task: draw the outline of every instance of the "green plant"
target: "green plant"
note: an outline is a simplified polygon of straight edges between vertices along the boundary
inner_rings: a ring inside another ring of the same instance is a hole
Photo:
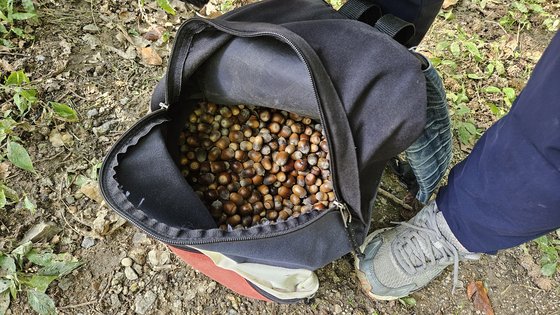
[[[38,99],[38,91],[32,85],[29,79],[23,71],[15,71],[8,75],[0,86],[0,96],[7,100],[6,103],[0,105],[7,109],[0,115],[0,162],[3,162],[6,158],[16,167],[35,174],[36,172],[34,168],[32,160],[23,144],[24,141],[20,138],[22,131],[31,129],[31,123],[24,118],[33,110],[41,110],[46,109],[51,112],[57,119],[69,122],[74,122],[78,120],[77,113],[69,106],[63,103],[54,102],[50,102],[50,108]],[[31,200],[26,196],[21,200],[16,192],[0,179],[0,210],[7,205],[23,201],[23,207],[34,212],[35,206]],[[38,108],[38,104],[43,105]]]
[[[0,251],[0,314],[5,314],[10,305],[11,300],[15,300],[21,292],[26,292],[28,303],[33,310],[42,315],[56,314],[55,302],[45,293],[52,282],[61,278],[73,271],[82,264],[69,254],[65,253],[61,254],[55,254],[49,249],[42,249],[35,246],[30,241],[17,247],[9,253]]]
[[[483,87],[482,91],[488,94],[498,95],[501,100],[501,104],[497,105],[491,102],[487,103],[491,111],[498,119],[503,117],[508,113],[516,97],[516,93],[514,89],[509,87],[501,88],[501,89],[495,86],[488,86],[484,88]]]
[[[531,29],[532,25],[532,18],[537,17],[541,20],[543,20],[542,24],[547,30],[555,32],[558,28],[560,24],[560,19],[556,16],[545,11],[545,10],[541,4],[547,3],[545,0],[520,0],[511,2],[507,14],[500,19],[499,23],[505,27],[514,27]]]
[[[546,276],[552,276],[556,273],[558,268],[559,256],[558,252],[560,249],[560,240],[554,238],[550,236],[545,235],[536,239],[535,242],[542,255],[540,261],[541,269],[541,273]],[[560,238],[560,229],[556,233]]]
[[[176,13],[175,9],[171,6],[169,0],[156,0],[157,3],[159,7],[169,14],[173,15],[177,14]]]
[[[416,302],[415,298],[409,296],[407,297],[399,298],[398,300],[403,306],[408,307],[412,307],[416,306]]]
[[[176,13],[176,10],[172,7],[169,1],[170,0],[155,0],[155,1],[159,8],[163,9],[166,13],[173,15],[177,14]],[[145,1],[147,0],[138,0],[138,4],[142,13],[143,15],[144,13],[144,9]],[[137,33],[136,30],[131,30],[132,32]]]
[[[449,92],[447,96],[450,102],[451,107],[450,114],[453,121],[452,126],[455,135],[457,135],[460,142],[465,145],[472,145],[477,138],[481,135],[482,131],[476,127],[474,119],[471,110],[467,105],[469,99],[463,87],[462,92],[456,93]]]
[[[23,0],[15,2],[14,0],[0,0],[0,45],[9,47],[13,46],[10,40],[14,35],[23,39],[33,39],[33,37],[27,33],[26,33],[20,22],[28,20],[36,19],[37,15],[32,0]]]

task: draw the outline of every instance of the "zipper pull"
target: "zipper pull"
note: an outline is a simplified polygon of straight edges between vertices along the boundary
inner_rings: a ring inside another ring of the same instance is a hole
[[[336,201],[333,202],[333,203],[339,210],[341,214],[345,228],[348,228],[348,223],[351,223],[352,219],[352,216],[346,204]]]
[[[162,102],[159,104],[160,109],[165,109],[166,111],[169,107],[168,105]]]

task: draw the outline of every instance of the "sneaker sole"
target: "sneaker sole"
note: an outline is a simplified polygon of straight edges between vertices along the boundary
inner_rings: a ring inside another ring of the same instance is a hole
[[[402,297],[386,296],[382,296],[376,295],[371,292],[372,288],[367,279],[366,275],[359,269],[359,265],[360,261],[357,255],[354,252],[354,265],[357,277],[359,281],[361,289],[364,293],[366,295],[371,299],[376,300],[383,300],[387,301],[396,300]],[[365,248],[373,238],[379,234],[385,231],[392,229],[393,228],[384,228],[375,231],[366,237],[363,245],[359,249],[363,252]]]

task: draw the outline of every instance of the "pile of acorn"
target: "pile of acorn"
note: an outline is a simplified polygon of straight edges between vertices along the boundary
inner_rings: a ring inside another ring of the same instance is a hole
[[[255,225],[284,220],[312,211],[328,209],[335,200],[330,173],[328,147],[321,125],[312,119],[283,111],[245,106],[226,106],[203,102],[198,105],[190,115],[179,140],[181,154],[180,163],[183,175],[208,208],[213,217],[221,229],[250,227]]]

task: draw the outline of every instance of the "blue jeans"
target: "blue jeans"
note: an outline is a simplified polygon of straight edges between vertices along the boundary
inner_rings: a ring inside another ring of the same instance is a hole
[[[451,123],[449,117],[446,95],[440,77],[430,63],[428,68],[423,71],[426,78],[427,90],[427,108],[426,117],[427,122],[423,132],[420,136],[405,152],[408,160],[416,178],[419,188],[416,198],[423,203],[427,203],[431,195],[444,175],[450,162],[452,155],[452,144]]]

